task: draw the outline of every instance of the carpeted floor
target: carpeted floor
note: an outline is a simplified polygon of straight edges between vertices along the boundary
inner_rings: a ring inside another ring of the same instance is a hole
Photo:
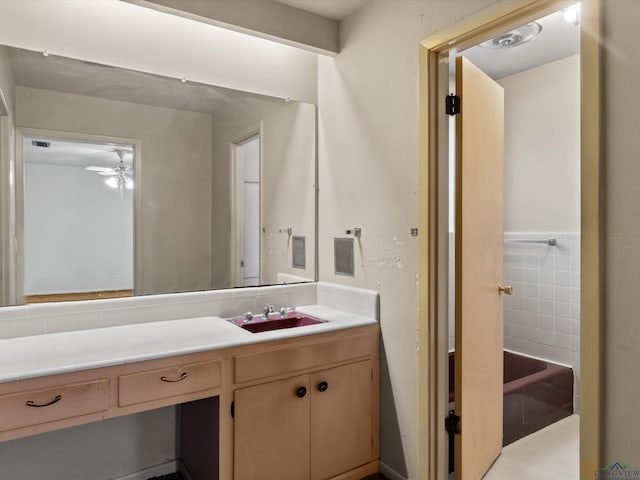
[[[166,475],[158,476],[147,479],[149,480],[183,480],[183,477],[178,473],[172,473]]]

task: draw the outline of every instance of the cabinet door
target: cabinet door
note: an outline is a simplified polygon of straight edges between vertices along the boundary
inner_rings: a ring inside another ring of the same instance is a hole
[[[370,361],[365,361],[311,374],[311,480],[325,480],[372,461],[372,369]]]
[[[234,480],[304,480],[309,478],[309,416],[310,396],[308,375],[296,377],[237,390],[234,394],[235,407],[234,434]]]

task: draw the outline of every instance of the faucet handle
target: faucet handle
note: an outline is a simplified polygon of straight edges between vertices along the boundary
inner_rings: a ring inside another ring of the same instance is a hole
[[[245,320],[243,321],[248,322],[253,320],[253,314],[249,311],[243,314]]]
[[[280,316],[282,317],[286,316],[286,314],[294,310],[290,307],[282,307],[280,310]]]

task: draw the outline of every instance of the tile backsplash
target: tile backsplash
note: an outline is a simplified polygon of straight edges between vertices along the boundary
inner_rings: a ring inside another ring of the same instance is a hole
[[[317,304],[354,314],[379,319],[379,295],[375,291],[324,282],[309,282],[296,284],[216,290],[158,295],[152,295],[113,299],[35,304],[0,308],[0,339],[4,339],[69,331],[109,327],[131,324],[212,316],[226,318],[240,315],[246,312],[261,313],[265,306],[273,304],[277,310],[283,307],[297,307]]]
[[[317,304],[317,283],[303,283],[303,284],[218,290],[98,300],[37,304],[0,308],[0,339],[115,326],[130,324],[209,316],[232,317],[248,311],[260,314],[265,305],[273,304],[278,309],[285,306],[295,307],[304,305]]]

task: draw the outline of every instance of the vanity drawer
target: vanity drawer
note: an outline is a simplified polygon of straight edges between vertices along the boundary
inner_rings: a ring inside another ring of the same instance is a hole
[[[161,369],[119,376],[119,388],[118,395],[120,407],[175,396],[189,394],[219,387],[221,383],[221,360],[179,365]]]
[[[3,412],[0,422],[0,431],[10,430],[69,418],[104,411],[108,409],[109,378],[95,381],[65,385],[54,387],[10,394],[0,396],[0,412]]]
[[[304,345],[235,356],[235,382],[239,383],[324,366],[330,364],[373,355],[376,348],[376,337],[370,334],[365,334]]]

